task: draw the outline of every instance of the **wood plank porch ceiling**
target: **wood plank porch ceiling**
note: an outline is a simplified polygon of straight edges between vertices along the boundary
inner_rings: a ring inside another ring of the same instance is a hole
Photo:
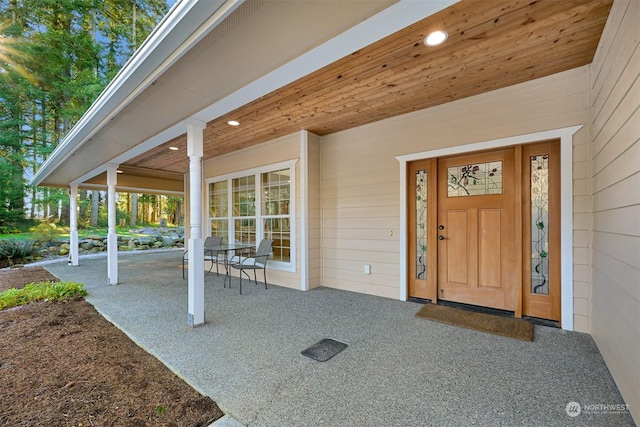
[[[319,135],[325,135],[542,77],[591,63],[611,7],[612,0],[464,0],[442,11],[298,80],[209,123],[204,131],[204,159],[208,159],[305,129]],[[131,167],[181,173],[187,173],[186,139],[183,135],[126,162]],[[423,39],[428,33],[438,29],[447,31],[450,37],[443,45],[433,48],[424,46]],[[229,120],[238,120],[242,125],[233,128],[225,123]],[[179,147],[178,151],[168,150],[170,146]]]

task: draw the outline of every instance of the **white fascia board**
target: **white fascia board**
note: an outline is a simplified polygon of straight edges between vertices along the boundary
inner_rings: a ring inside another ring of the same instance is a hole
[[[298,57],[272,72],[256,80],[192,116],[205,122],[213,120],[315,71],[400,30],[440,11],[460,1],[461,0],[435,0],[429,1],[401,0],[368,19],[304,54]]]
[[[50,155],[39,170],[30,181],[30,185],[38,185],[76,150],[86,142],[160,75],[238,7],[245,0],[181,0],[175,4],[152,33],[136,51],[96,100]]]

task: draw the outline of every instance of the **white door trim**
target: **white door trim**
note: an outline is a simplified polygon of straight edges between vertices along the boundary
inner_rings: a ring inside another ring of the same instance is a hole
[[[562,329],[573,330],[573,182],[573,136],[583,125],[569,127],[509,137],[404,155],[395,157],[400,163],[399,179],[400,185],[400,258],[399,299],[404,301],[408,300],[407,287],[408,272],[407,267],[407,184],[407,164],[412,161],[503,147],[536,142],[553,139],[560,139],[561,161],[561,305],[561,319]]]

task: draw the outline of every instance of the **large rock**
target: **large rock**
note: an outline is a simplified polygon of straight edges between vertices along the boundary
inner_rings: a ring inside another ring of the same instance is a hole
[[[153,240],[156,240],[152,237],[141,237],[137,240],[139,240],[140,245],[145,245],[147,246],[151,244]]]
[[[88,251],[92,249],[94,247],[93,242],[92,240],[88,240],[80,243],[80,247]]]

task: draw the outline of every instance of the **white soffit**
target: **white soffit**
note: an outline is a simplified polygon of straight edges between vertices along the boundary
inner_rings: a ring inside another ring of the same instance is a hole
[[[445,8],[459,0],[418,1],[402,0],[384,9],[389,2],[343,2],[348,6],[341,18],[330,20],[335,14],[337,3],[324,1],[298,2],[265,1],[257,10],[211,45],[202,47],[210,36],[203,37],[201,42],[163,74],[156,77],[156,85],[150,87],[137,99],[131,101],[121,114],[95,132],[95,143],[112,147],[79,149],[77,153],[78,167],[59,167],[46,179],[62,185],[70,182],[81,183],[104,171],[106,163],[122,163],[185,132],[182,121],[189,116],[207,122],[273,91]],[[266,37],[266,29],[273,33],[270,44],[261,46],[255,41],[257,37]],[[310,25],[308,16],[321,18]],[[251,55],[256,46],[260,46],[260,54]],[[304,37],[295,35],[308,27]],[[296,13],[305,18],[295,19]],[[170,91],[160,91],[163,86]],[[274,31],[275,26],[283,30]]]

